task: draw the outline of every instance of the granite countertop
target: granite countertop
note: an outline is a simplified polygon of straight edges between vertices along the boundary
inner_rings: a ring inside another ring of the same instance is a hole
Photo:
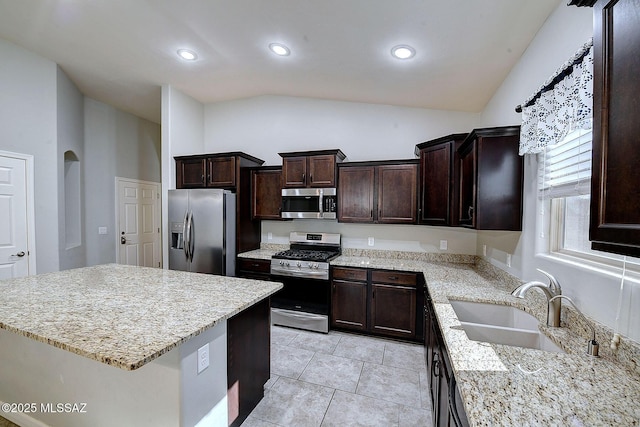
[[[524,301],[509,294],[521,281],[481,260],[474,260],[472,264],[463,256],[454,256],[451,262],[443,262],[439,254],[408,254],[390,252],[391,257],[370,256],[377,251],[351,253],[343,250],[343,255],[331,261],[331,265],[423,272],[429,290],[469,421],[474,426],[519,426],[532,425],[593,426],[598,425],[633,426],[640,424],[640,373],[638,369],[638,346],[628,346],[614,354],[608,347],[610,332],[601,325],[595,324],[602,358],[593,358],[585,354],[587,336],[575,313],[563,306],[563,328],[550,328],[545,325],[546,301],[540,293],[530,292]],[[473,341],[468,339],[450,303],[452,299],[511,305],[533,314],[541,321],[540,329],[568,353],[554,353],[531,349]]]
[[[282,288],[281,283],[159,269],[110,264],[0,281],[0,328],[4,329],[125,370],[135,370],[193,337],[262,300]]]

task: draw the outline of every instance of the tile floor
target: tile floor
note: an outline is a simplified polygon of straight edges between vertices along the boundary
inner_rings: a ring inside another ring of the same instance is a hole
[[[272,329],[271,378],[265,386],[265,396],[242,425],[243,427],[308,426],[339,426],[428,427],[432,426],[423,349],[421,345],[337,332],[322,334],[275,326]]]

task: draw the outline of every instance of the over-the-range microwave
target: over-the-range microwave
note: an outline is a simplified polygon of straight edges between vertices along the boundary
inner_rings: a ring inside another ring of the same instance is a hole
[[[337,205],[337,193],[336,188],[289,188],[287,189],[282,189],[282,202],[281,217],[289,219],[336,219]]]

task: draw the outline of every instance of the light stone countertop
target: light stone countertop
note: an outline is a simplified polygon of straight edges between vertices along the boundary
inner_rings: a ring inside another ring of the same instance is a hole
[[[0,281],[0,328],[4,329],[125,370],[134,370],[176,347],[182,343],[264,299],[281,288],[281,283],[160,269],[109,264]]]
[[[341,256],[331,261],[331,265],[423,272],[463,400],[467,416],[472,426],[635,426],[640,424],[640,374],[637,369],[639,358],[637,345],[626,346],[613,355],[608,346],[611,332],[601,325],[596,325],[602,358],[595,359],[585,354],[587,339],[574,313],[563,306],[563,328],[550,328],[545,325],[546,313],[546,301],[540,293],[530,292],[524,301],[509,294],[521,281],[481,260],[476,260],[476,264],[470,264],[461,256],[452,258],[453,263],[433,262],[434,255],[393,253],[391,258],[384,257],[384,252],[371,252],[363,256]],[[450,299],[495,303],[514,306],[529,312],[542,321],[540,329],[567,352],[567,354],[472,341],[468,339],[450,303]]]

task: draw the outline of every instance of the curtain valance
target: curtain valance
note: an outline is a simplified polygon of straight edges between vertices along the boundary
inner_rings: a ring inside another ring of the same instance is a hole
[[[591,129],[593,98],[593,41],[591,38],[585,45],[542,85],[539,91],[522,104],[522,120],[519,155],[539,153],[543,151],[546,146],[556,144],[565,138],[570,131],[577,129]]]

